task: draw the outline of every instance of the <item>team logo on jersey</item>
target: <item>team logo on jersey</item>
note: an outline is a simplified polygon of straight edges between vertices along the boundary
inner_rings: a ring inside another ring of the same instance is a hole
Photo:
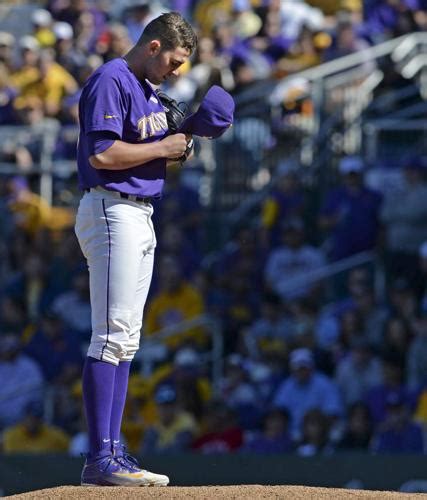
[[[104,115],[104,119],[112,119],[117,118],[117,115],[105,113]]]
[[[152,96],[148,99],[151,101],[155,103],[156,104],[158,104],[158,99],[157,101],[156,97]]]
[[[137,125],[140,132],[140,137],[142,141],[148,137],[156,135],[160,132],[166,132],[168,129],[166,114],[163,110],[162,112],[152,113],[139,119]]]

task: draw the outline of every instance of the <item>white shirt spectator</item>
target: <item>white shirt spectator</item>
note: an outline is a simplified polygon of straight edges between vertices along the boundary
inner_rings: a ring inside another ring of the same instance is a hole
[[[291,248],[284,246],[273,251],[268,258],[265,270],[265,277],[267,282],[271,287],[275,293],[279,294],[283,300],[302,298],[310,292],[312,286],[309,282],[311,272],[317,270],[325,265],[326,260],[322,252],[314,247],[308,245],[304,245],[299,248]],[[296,283],[293,286],[292,282]]]

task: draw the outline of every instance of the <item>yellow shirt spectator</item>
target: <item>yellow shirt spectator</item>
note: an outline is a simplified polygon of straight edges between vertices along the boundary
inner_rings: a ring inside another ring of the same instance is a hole
[[[3,436],[3,447],[4,453],[33,453],[56,452],[67,452],[69,445],[69,437],[61,430],[55,427],[47,425],[43,423],[37,424],[33,431],[31,430],[26,422],[16,425],[5,430]],[[30,419],[35,417],[26,417]]]
[[[143,331],[144,334],[151,336],[160,330],[196,318],[204,313],[204,304],[203,299],[199,291],[189,283],[182,278],[178,261],[172,256],[168,255],[163,257],[160,267],[160,290],[152,299],[148,304]],[[170,347],[175,349],[184,343],[191,341],[195,342],[200,345],[204,345],[206,338],[203,328],[198,327],[184,329],[178,333],[172,335],[163,341]]]

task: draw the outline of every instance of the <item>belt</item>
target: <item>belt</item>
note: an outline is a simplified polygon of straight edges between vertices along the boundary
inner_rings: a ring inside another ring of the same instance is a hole
[[[142,197],[125,193],[114,191],[107,190],[99,186],[95,188],[85,188],[84,190],[85,192],[89,192],[92,190],[101,191],[105,191],[110,194],[114,196],[119,197],[123,199],[127,199],[131,201],[137,202],[141,202],[145,204],[149,204],[153,202],[154,197]]]

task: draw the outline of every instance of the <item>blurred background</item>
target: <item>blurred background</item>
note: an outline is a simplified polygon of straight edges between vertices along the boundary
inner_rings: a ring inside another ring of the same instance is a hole
[[[0,13],[0,459],[6,464],[22,453],[39,458],[52,453],[78,457],[87,449],[80,385],[81,368],[90,338],[90,310],[87,269],[74,234],[74,215],[80,198],[76,172],[76,141],[78,134],[78,101],[84,81],[102,63],[126,53],[149,21],[164,11],[177,10],[193,23],[199,33],[199,49],[177,77],[162,89],[194,111],[210,85],[222,85],[236,101],[235,125],[217,141],[197,140],[195,157],[178,169],[170,169],[163,199],[154,208],[158,245],[155,272],[144,317],[143,342],[133,366],[122,434],[130,452],[147,457],[205,456],[226,457],[248,456],[284,458],[316,457],[323,462],[342,453],[407,456],[426,455],[427,393],[427,0],[175,0],[166,1],[58,0],[33,2],[1,0]]]

